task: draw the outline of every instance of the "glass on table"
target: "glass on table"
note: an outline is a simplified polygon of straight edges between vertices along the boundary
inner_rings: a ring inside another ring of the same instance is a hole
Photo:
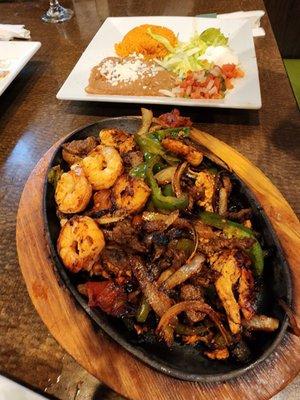
[[[44,15],[43,13],[42,19],[44,22],[55,23],[63,22],[68,20],[71,19],[74,13],[71,9],[68,9],[61,6],[58,0],[50,0],[50,7],[47,12],[46,11]]]

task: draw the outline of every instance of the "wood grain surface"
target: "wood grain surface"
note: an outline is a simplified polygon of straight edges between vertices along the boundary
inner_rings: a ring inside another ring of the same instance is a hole
[[[63,5],[74,9],[76,15],[70,22],[58,25],[46,24],[39,19],[49,5],[49,0],[24,1],[0,2],[0,23],[23,24],[31,31],[32,40],[41,41],[42,47],[0,98],[0,333],[0,372],[36,389],[50,394],[61,400],[93,400],[116,399],[116,395],[77,364],[54,339],[36,312],[28,295],[18,263],[15,238],[16,218],[20,197],[26,181],[40,158],[57,140],[72,130],[105,117],[140,114],[139,106],[134,104],[107,104],[58,101],[55,96],[83,51],[106,18],[110,16],[157,15],[194,15],[210,12],[220,13],[241,10],[265,9],[263,0],[171,0],[154,0],[146,2],[142,0],[61,0]],[[300,215],[300,161],[300,116],[274,37],[268,17],[261,19],[267,36],[254,39],[258,63],[263,105],[259,111],[181,108],[183,114],[191,117],[199,127],[227,143],[247,157],[265,173],[285,197],[298,216]],[[300,376],[292,385],[276,396],[276,400],[299,400]],[[171,109],[157,106],[153,109],[156,115]]]
[[[40,161],[32,173],[22,194],[17,217],[17,246],[20,266],[32,301],[45,324],[56,339],[85,369],[119,393],[132,400],[145,400],[160,399],[164,400],[209,399],[267,399],[279,391],[297,375],[300,369],[300,339],[290,334],[286,334],[282,342],[269,358],[243,376],[226,382],[202,384],[177,380],[155,371],[138,360],[113,341],[105,334],[94,327],[86,314],[76,303],[55,272],[44,233],[43,206],[43,186],[48,165],[53,152],[60,144],[55,144]],[[192,138],[211,150],[230,166],[250,188],[260,202],[271,222],[280,240],[292,272],[294,309],[300,316],[300,261],[295,250],[300,248],[300,223],[291,208],[280,193],[263,173],[235,150],[208,134],[195,129],[192,133]]]

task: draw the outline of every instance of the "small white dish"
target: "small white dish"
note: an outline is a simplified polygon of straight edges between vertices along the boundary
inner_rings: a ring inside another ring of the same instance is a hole
[[[34,392],[31,390],[5,377],[1,375],[0,376],[0,400],[46,400],[46,397]]]
[[[10,41],[0,41],[0,72],[4,71],[8,71],[7,75],[3,78],[0,78],[0,95],[1,95],[18,74],[41,46],[40,42],[11,41]]]
[[[261,109],[261,98],[257,63],[250,21],[243,19],[223,19],[192,17],[178,17],[156,16],[154,17],[127,17],[107,18],[94,37],[82,55],[59,91],[57,95],[58,99],[65,100],[132,103],[155,104],[207,107],[250,109]],[[188,40],[196,28],[200,33],[210,27],[220,28],[222,32],[229,37],[229,45],[238,56],[241,67],[245,73],[245,77],[234,81],[235,88],[230,90],[222,100],[209,100],[146,96],[104,95],[89,94],[85,92],[91,69],[100,62],[103,58],[116,55],[114,49],[114,44],[121,41],[124,35],[131,29],[142,24],[149,24],[160,25],[170,28],[179,36],[179,40],[184,41]]]

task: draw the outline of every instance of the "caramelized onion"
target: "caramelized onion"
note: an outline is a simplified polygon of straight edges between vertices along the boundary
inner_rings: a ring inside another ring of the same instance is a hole
[[[263,315],[254,315],[251,319],[242,321],[242,325],[247,329],[257,331],[261,331],[272,332],[278,329],[279,323],[277,319]]]
[[[163,169],[154,175],[154,176],[157,181],[159,185],[164,185],[172,182],[175,172],[177,168],[176,166],[170,166],[168,167]]]
[[[223,325],[217,313],[207,304],[201,301],[184,301],[174,305],[167,310],[163,315],[160,320],[156,331],[159,335],[165,339],[168,345],[171,345],[173,341],[173,334],[177,321],[177,317],[180,313],[189,311],[193,310],[195,311],[199,311],[205,314],[213,321],[220,331],[227,345],[229,345],[231,340],[229,334]],[[170,335],[170,327],[172,330],[172,335]]]
[[[142,261],[137,257],[131,257],[130,261],[131,263],[133,273],[137,280],[146,299],[150,305],[157,315],[161,317],[168,309],[172,306],[173,302],[168,296],[168,295],[158,289],[158,287],[154,283],[150,281],[146,268]]]
[[[124,219],[127,215],[124,211],[116,211],[115,213],[111,214],[107,214],[102,216],[102,217],[95,219],[95,220],[98,224],[103,225],[118,222]]]
[[[142,220],[144,221],[153,222],[163,222],[165,225],[165,229],[172,225],[177,219],[179,216],[179,210],[176,210],[168,214],[165,214],[157,212],[146,212],[148,211],[143,212],[142,216]]]
[[[137,132],[136,135],[143,136],[148,132],[152,122],[153,116],[153,114],[151,110],[145,108],[141,108],[142,116],[142,124],[140,128]]]
[[[182,266],[175,272],[165,280],[161,286],[162,289],[169,290],[181,284],[191,277],[195,274],[200,272],[205,261],[205,257],[201,254],[197,254],[190,262],[185,264]]]
[[[182,196],[181,185],[180,180],[181,182],[181,178],[186,168],[188,163],[186,162],[183,163],[178,165],[175,171],[172,181],[172,188],[177,198]]]

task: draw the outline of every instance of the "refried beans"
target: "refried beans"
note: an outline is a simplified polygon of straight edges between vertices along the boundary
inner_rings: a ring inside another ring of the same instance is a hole
[[[116,57],[110,57],[106,58],[93,68],[91,72],[88,85],[85,89],[87,93],[94,94],[125,95],[146,96],[161,96],[160,89],[169,90],[175,86],[175,82],[176,76],[160,67],[153,62],[144,60],[142,57],[128,57],[123,59]]]

